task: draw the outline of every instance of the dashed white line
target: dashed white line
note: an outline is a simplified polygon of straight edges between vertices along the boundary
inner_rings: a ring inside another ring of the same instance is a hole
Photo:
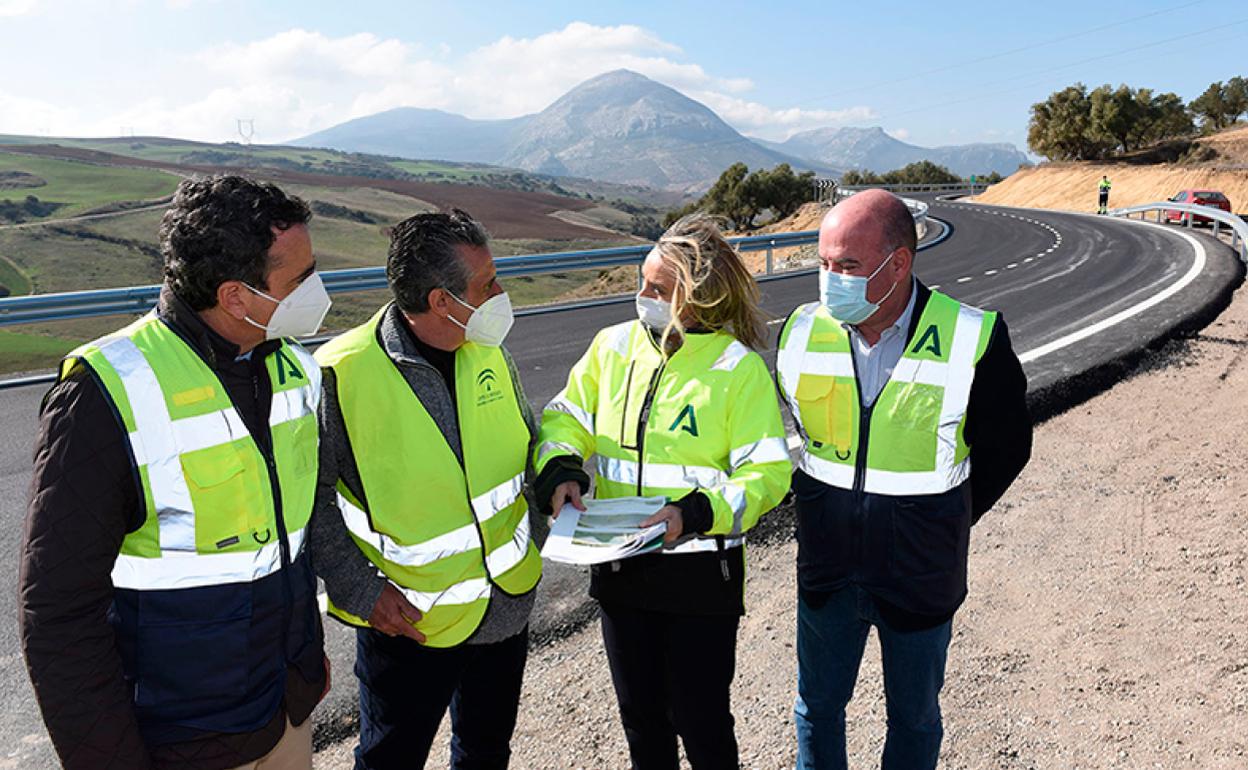
[[[994,270],[989,270],[985,271],[984,275],[989,276],[994,275],[998,273],[998,270],[992,269]]]
[[[959,283],[963,283],[968,282],[972,280],[972,277],[961,277],[957,279],[958,284]]]
[[[1006,266],[1006,269],[1014,269],[1018,267],[1018,263],[1011,263]]]

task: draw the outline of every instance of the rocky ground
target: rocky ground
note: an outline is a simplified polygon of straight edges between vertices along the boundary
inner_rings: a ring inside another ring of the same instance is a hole
[[[941,766],[951,768],[1248,768],[1248,531],[1248,289],[1241,288],[1231,306],[1198,335],[1168,344],[1131,377],[1109,391],[1037,427],[1034,459],[1008,495],[974,530],[970,567],[971,596],[956,618],[943,703],[947,730]],[[531,655],[513,749],[516,768],[621,768],[629,765],[596,623]],[[744,767],[792,768],[795,750],[791,710],[795,684],[793,544],[782,536],[753,549],[733,700]],[[878,653],[873,637],[849,714],[851,767],[877,767],[884,734],[884,708]],[[318,768],[350,767],[349,741],[318,754]],[[448,753],[445,724],[428,766],[443,767]]]

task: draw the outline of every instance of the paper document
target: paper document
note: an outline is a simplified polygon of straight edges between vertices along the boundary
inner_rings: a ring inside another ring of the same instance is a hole
[[[591,565],[613,561],[656,550],[662,546],[662,538],[666,530],[666,522],[642,528],[640,523],[661,509],[668,501],[663,497],[627,497],[606,500],[584,499],[585,511],[580,511],[569,504],[565,504],[554,521],[542,552],[542,558],[570,564]]]

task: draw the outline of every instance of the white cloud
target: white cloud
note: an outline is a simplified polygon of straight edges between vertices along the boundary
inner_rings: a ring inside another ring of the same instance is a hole
[[[38,4],[38,0],[0,0],[0,17],[14,17],[24,15],[34,10]]]
[[[114,101],[131,105],[65,133],[115,133],[118,126],[132,126],[138,134],[158,134],[217,141],[236,139],[236,118],[255,118],[256,142],[282,142],[350,119],[405,105],[441,109],[479,118],[512,117],[539,111],[578,83],[600,74],[622,68],[633,70],[670,86],[708,105],[737,129],[777,140],[809,128],[869,121],[877,114],[865,105],[839,110],[770,107],[746,96],[756,88],[750,79],[707,72],[700,64],[684,61],[680,46],[636,25],[600,26],[575,21],[562,28],[529,38],[505,37],[466,53],[435,43],[430,48],[369,33],[332,37],[317,31],[296,28],[258,40],[214,45],[152,70],[145,82],[135,79],[125,85],[132,93],[118,92]],[[179,7],[204,0],[164,0]],[[0,8],[10,4],[36,0],[0,0]],[[135,98],[134,93],[160,96]]]
[[[887,133],[899,140],[904,141],[909,139],[911,135],[910,131],[905,128],[896,128],[887,130]]]
[[[0,116],[4,116],[3,123],[0,123],[0,132],[16,134],[45,135],[55,135],[64,133],[76,124],[78,117],[74,112],[43,101],[20,96],[0,91]]]

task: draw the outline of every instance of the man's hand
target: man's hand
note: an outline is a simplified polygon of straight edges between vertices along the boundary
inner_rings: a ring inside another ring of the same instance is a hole
[[[387,583],[378,599],[368,620],[370,626],[382,633],[392,636],[404,635],[422,644],[426,641],[425,635],[415,628],[413,624],[421,619],[424,614],[411,604],[393,584]]]
[[[667,527],[663,539],[665,544],[670,545],[683,535],[683,512],[677,505],[668,504],[638,525],[643,528],[666,521]]]
[[[552,494],[551,503],[552,518],[557,518],[561,509],[565,503],[569,503],[575,508],[581,511],[587,510],[581,499],[581,489],[578,481],[567,481],[556,487]]]

